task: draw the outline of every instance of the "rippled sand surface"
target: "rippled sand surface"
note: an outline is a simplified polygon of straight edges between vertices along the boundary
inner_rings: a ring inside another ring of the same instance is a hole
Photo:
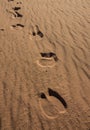
[[[0,130],[90,130],[90,12],[90,0],[0,0]]]

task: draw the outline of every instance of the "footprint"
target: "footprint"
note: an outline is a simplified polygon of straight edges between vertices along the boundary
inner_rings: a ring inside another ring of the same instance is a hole
[[[58,110],[57,109],[50,100],[49,97],[45,97],[47,96],[43,93],[41,93],[40,100],[39,99],[39,104],[41,111],[42,115],[47,118],[52,119],[54,119],[58,117]]]
[[[54,119],[59,117],[61,113],[62,114],[66,113],[66,110],[62,103],[62,102],[59,101],[58,98],[57,98],[53,96],[51,96],[51,92],[52,93],[51,91],[49,96],[47,96],[43,93],[41,93],[39,103],[40,108],[43,116],[50,119]]]
[[[30,34],[30,39],[33,39],[35,37],[36,40],[39,40],[44,37],[44,35],[40,30],[38,26],[39,25],[35,25],[35,27],[32,27],[31,31],[32,32],[28,34]]]
[[[14,29],[15,28],[16,29],[20,29],[24,28],[24,25],[22,24],[17,24],[13,25],[10,27]]]
[[[47,52],[49,53],[40,53],[40,54],[42,58],[41,59],[37,61],[37,64],[41,67],[54,67],[56,63],[58,60],[58,58],[55,53],[51,52]]]
[[[42,39],[44,36],[42,32],[41,32],[38,26],[39,25],[36,25],[37,35],[41,37]]]
[[[17,10],[16,8],[16,6],[15,8],[11,8],[13,9],[11,10],[6,9],[7,12],[13,15],[11,16],[14,18],[19,18],[20,16],[20,18],[24,16],[18,12],[19,8],[19,6]]]

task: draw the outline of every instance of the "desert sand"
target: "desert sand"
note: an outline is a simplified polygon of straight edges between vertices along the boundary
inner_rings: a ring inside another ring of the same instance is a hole
[[[90,0],[0,0],[0,130],[90,130]]]

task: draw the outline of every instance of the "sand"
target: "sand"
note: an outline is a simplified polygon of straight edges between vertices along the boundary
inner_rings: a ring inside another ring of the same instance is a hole
[[[90,0],[0,0],[0,130],[90,130],[90,12]]]

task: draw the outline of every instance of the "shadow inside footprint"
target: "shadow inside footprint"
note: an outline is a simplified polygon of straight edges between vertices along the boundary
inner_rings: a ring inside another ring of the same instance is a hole
[[[58,61],[58,59],[55,53],[51,52],[47,52],[49,53],[40,53],[42,57],[48,58],[52,58],[53,57],[55,61]]]
[[[38,31],[37,34],[38,35],[42,38],[44,36],[42,32],[40,31]]]
[[[12,9],[16,11],[21,9],[21,7],[16,7],[12,8]]]
[[[17,26],[23,27],[25,26],[21,24],[17,24]]]
[[[44,94],[45,93],[41,93],[40,96],[39,103],[42,115],[45,117],[49,118],[50,119],[54,119],[60,116],[59,115],[59,114],[63,114],[66,113],[66,108],[65,110],[66,106],[67,105],[63,106],[63,103],[61,101],[61,96],[60,99],[60,103],[59,100],[56,100],[58,99],[54,97],[58,97],[54,95],[56,94],[52,94],[54,93],[50,90],[49,91],[49,96]]]
[[[4,31],[4,29],[0,29],[0,31]]]
[[[49,96],[54,96],[55,97],[63,104],[64,108],[67,108],[67,104],[65,100],[55,91],[49,88],[48,89]]]
[[[46,99],[46,95],[43,93],[42,92],[40,96],[42,99]]]
[[[17,25],[12,25],[13,28],[18,28],[16,27],[24,28],[24,25],[20,24],[15,24]]]
[[[36,33],[34,32],[31,33],[33,34],[31,35],[36,36]]]
[[[8,0],[8,2],[15,1],[13,0]]]
[[[42,57],[49,57],[47,58],[55,56],[56,54],[52,52],[47,52],[49,53],[40,53]]]
[[[23,17],[23,15],[19,13],[16,11],[15,10],[16,16],[17,17]]]

